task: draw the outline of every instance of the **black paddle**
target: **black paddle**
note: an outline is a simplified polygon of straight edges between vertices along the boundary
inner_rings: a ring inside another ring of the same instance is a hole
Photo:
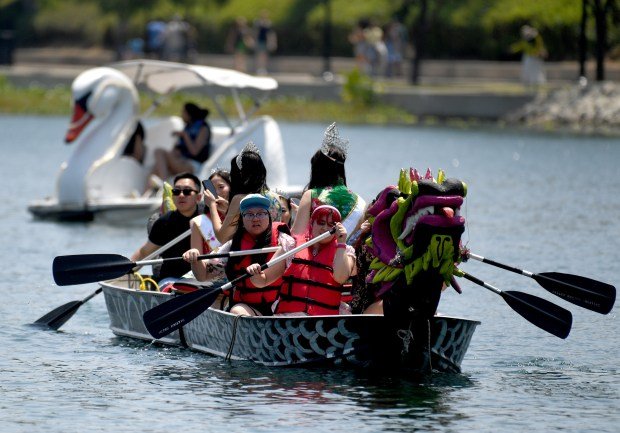
[[[60,306],[41,317],[33,323],[36,325],[46,326],[54,330],[57,330],[73,316],[80,306],[84,304],[102,291],[101,287],[94,292],[82,300],[78,301],[72,301]]]
[[[540,328],[560,338],[564,339],[569,335],[572,324],[572,314],[563,308],[546,300],[526,293],[515,291],[502,291],[495,287],[467,273],[463,273],[463,277],[501,296],[508,305],[515,311],[531,323]]]
[[[542,287],[553,294],[567,301],[584,308],[603,314],[608,314],[613,307],[616,297],[616,291],[615,287],[609,284],[584,277],[575,275],[555,272],[547,272],[535,274],[531,272],[500,263],[484,257],[471,253],[467,253],[468,257],[509,271],[527,276],[534,279]]]
[[[221,291],[233,288],[235,284],[251,276],[252,275],[246,273],[217,288],[201,289],[171,299],[147,311],[143,315],[143,319],[148,332],[156,339],[161,338],[176,330],[190,322],[211,306]],[[324,233],[262,265],[260,270],[264,270],[294,255],[298,252],[322,240],[336,232],[334,227],[328,232]]]
[[[123,256],[116,254],[85,254],[81,255],[68,255],[55,257],[53,264],[53,276],[56,283],[61,286],[66,285],[81,284],[100,281],[110,280],[124,275],[130,272],[136,267],[150,265],[159,264],[170,261],[179,261],[184,259],[182,257],[148,260],[134,262]],[[225,253],[219,253],[207,254],[198,256],[198,259],[205,259],[227,257],[242,255],[267,253],[276,251],[278,247],[267,247],[269,248],[240,251],[233,251]]]
[[[73,316],[79,307],[98,294],[103,290],[99,288],[92,294],[81,301],[73,301],[56,308],[37,320],[34,324],[47,326],[55,330],[59,329],[63,324]],[[187,231],[179,235],[144,258],[149,259],[155,257],[191,234],[191,230],[189,228]]]

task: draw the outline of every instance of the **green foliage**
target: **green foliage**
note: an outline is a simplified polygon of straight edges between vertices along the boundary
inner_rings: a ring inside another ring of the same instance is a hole
[[[571,23],[578,23],[581,16],[581,2],[572,0],[497,0],[486,12],[481,20],[485,28],[489,29],[493,27],[528,23],[538,28],[549,28],[557,26],[562,26]]]
[[[358,106],[368,107],[376,101],[377,97],[376,93],[375,93],[373,80],[367,75],[362,73],[359,69],[356,68],[345,75],[345,81],[342,92],[342,98],[344,102],[351,103]]]
[[[50,89],[34,86],[26,88],[18,88],[13,86],[6,77],[0,75],[0,112],[12,114],[41,114],[48,115],[61,113],[69,115],[70,108],[68,103],[69,99],[70,91],[66,86],[62,86]]]
[[[574,55],[581,12],[581,3],[573,0],[497,0],[493,1],[479,0],[468,0],[458,2],[452,7],[446,17],[448,29],[459,29],[460,34],[465,36],[459,40],[461,44],[474,48],[477,42],[481,50],[476,50],[471,53],[478,57],[499,59],[511,57],[513,44],[518,43],[520,37],[519,30],[521,26],[527,24],[537,28],[540,32],[545,45],[550,49],[551,55],[559,58]]]
[[[68,0],[60,2],[49,2],[48,6],[41,9],[34,19],[33,26],[39,37],[45,40],[56,42],[68,43],[79,46],[90,46],[103,43],[104,35],[109,23],[104,17],[101,10],[96,2],[85,2],[77,0]]]
[[[260,112],[269,114],[279,121],[330,122],[335,118],[344,123],[375,124],[414,124],[419,121],[416,117],[399,108],[382,104],[367,106],[331,101],[315,101],[304,98],[280,96],[267,101]],[[65,86],[48,89],[34,86],[25,88],[15,87],[4,76],[0,75],[0,113],[8,114],[53,115],[70,116],[71,107],[68,102],[71,97],[70,89]],[[211,107],[211,100],[205,96],[180,92],[163,102],[152,116],[178,115],[180,106],[190,99],[201,106]],[[226,113],[233,116],[237,113],[234,101],[230,98],[217,98]],[[145,111],[149,104],[148,98],[143,94],[141,98],[141,112]],[[212,117],[216,119],[219,114],[213,109]],[[250,101],[243,99],[246,104]]]
[[[129,39],[143,36],[146,23],[155,18],[167,20],[177,13],[183,16],[195,29],[197,49],[202,52],[222,53],[229,28],[236,17],[243,16],[251,23],[264,10],[268,11],[278,36],[278,55],[318,55],[322,54],[325,19],[325,0],[37,0],[5,2],[0,0],[0,23],[5,22],[16,29],[18,45],[33,44],[67,44],[83,46],[104,44],[110,48]],[[441,58],[516,59],[518,55],[510,52],[510,45],[519,40],[519,28],[526,23],[539,30],[552,60],[575,58],[581,11],[581,1],[569,0],[427,0],[428,9],[427,28],[425,32],[425,57]],[[337,56],[352,56],[352,48],[347,37],[356,22],[363,18],[370,18],[381,24],[387,23],[392,16],[399,15],[412,35],[417,29],[421,2],[417,0],[329,0],[331,8],[332,55]],[[620,46],[620,27],[617,14],[615,20],[610,17],[608,25],[610,48]],[[595,40],[593,18],[588,23],[588,39]]]

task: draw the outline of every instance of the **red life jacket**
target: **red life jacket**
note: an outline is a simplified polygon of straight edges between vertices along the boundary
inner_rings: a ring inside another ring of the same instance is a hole
[[[327,245],[321,246],[317,255],[312,256],[312,248],[307,248],[299,252],[293,259],[291,264],[282,277],[283,281],[278,302],[275,313],[304,312],[310,315],[338,315],[342,294],[343,286],[333,279],[333,262],[336,251],[337,240],[335,239]]]
[[[250,305],[271,304],[276,300],[283,280],[279,278],[270,285],[260,288],[255,287],[249,277],[235,284],[235,289],[233,293],[233,303],[244,303]],[[247,255],[233,267],[235,276],[243,275],[247,267],[256,261],[252,255]],[[241,240],[240,250],[247,250],[255,248],[255,240],[246,231]],[[278,246],[279,227],[286,224],[279,222],[273,222],[272,227],[271,242],[270,246]],[[271,260],[274,253],[267,253],[267,261]]]

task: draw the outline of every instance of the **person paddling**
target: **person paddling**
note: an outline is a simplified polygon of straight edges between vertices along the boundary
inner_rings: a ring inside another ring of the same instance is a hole
[[[281,277],[283,281],[279,296],[274,307],[274,314],[291,315],[335,315],[349,312],[347,305],[341,305],[343,285],[350,277],[356,273],[354,248],[345,244],[347,230],[342,223],[339,211],[334,206],[324,205],[318,207],[313,211],[307,231],[304,235],[295,237],[297,243],[301,244],[335,227],[335,234],[314,245],[307,248],[296,254],[292,261],[279,263],[261,272],[259,263],[254,263],[245,270],[252,275],[250,281],[257,287],[267,286]],[[276,254],[277,257],[287,251],[282,247]]]
[[[175,177],[172,192],[172,199],[176,209],[168,212],[158,218],[154,223],[149,233],[148,240],[131,255],[130,260],[135,262],[141,260],[186,231],[190,228],[190,220],[198,215],[198,204],[200,200],[201,185],[199,179],[191,173],[182,173]],[[159,274],[155,276],[159,281],[160,286],[178,279],[190,270],[186,263],[173,261],[164,263],[161,267]],[[160,257],[165,258],[178,257],[190,247],[190,238],[185,238],[162,253]]]
[[[240,201],[239,207],[241,215],[241,221],[231,240],[227,242],[218,249],[218,253],[256,249],[280,245],[289,250],[295,246],[295,241],[289,234],[288,227],[284,223],[272,221],[269,209],[272,201],[259,194],[249,194]],[[247,316],[272,315],[271,307],[278,295],[281,283],[281,279],[275,279],[270,283],[259,287],[253,284],[249,279],[245,279],[235,285],[232,295],[232,306],[230,313]],[[228,279],[232,280],[245,273],[246,268],[255,260],[261,264],[265,263],[271,259],[274,253],[260,254],[257,260],[250,255],[242,256],[236,256],[225,259],[196,260],[200,251],[194,248],[183,254],[183,258],[190,263],[195,277],[201,281],[212,278],[218,274],[218,268],[225,264],[225,272]]]

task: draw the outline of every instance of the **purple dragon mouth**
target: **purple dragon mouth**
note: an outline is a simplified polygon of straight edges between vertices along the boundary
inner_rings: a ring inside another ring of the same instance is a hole
[[[460,207],[463,202],[463,197],[459,196],[434,196],[426,195],[418,198],[412,207],[407,213],[403,229],[399,239],[404,240],[406,244],[411,244],[415,236],[416,227],[421,224],[423,225],[443,228],[461,226],[465,225],[465,218],[460,215]]]

